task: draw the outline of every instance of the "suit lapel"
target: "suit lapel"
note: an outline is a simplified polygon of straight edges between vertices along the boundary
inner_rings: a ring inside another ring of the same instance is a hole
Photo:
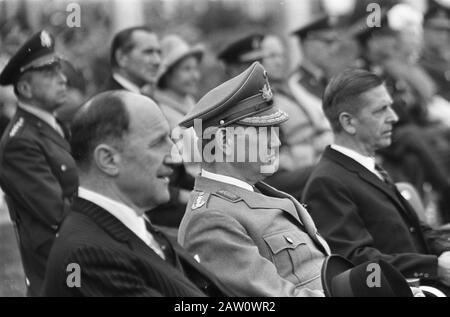
[[[401,199],[395,189],[392,188],[387,184],[381,180],[375,175],[368,170],[363,166],[351,158],[339,152],[334,150],[329,146],[324,153],[324,157],[333,161],[333,162],[342,166],[351,172],[356,173],[364,182],[368,183],[377,189],[382,192],[406,215],[410,216],[410,214],[406,208],[405,204],[399,199]]]
[[[76,197],[73,203],[73,210],[81,213],[89,217],[100,227],[105,231],[114,239],[119,242],[124,243],[136,253],[146,257],[152,264],[152,266],[157,267],[162,272],[167,272],[167,275],[172,279],[174,283],[178,283],[189,289],[198,293],[198,297],[204,295],[199,291],[198,287],[179,270],[164,260],[158,255],[137,236],[116,218],[102,208],[86,200]],[[211,274],[207,272],[175,242],[163,234],[177,256],[183,260],[183,264],[187,263],[198,271],[211,278]],[[216,280],[216,285],[220,285]]]

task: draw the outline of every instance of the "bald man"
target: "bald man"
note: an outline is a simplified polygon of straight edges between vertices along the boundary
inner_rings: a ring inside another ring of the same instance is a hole
[[[160,110],[152,100],[141,95],[119,90],[102,93],[91,100],[79,111],[72,126],[72,146],[80,177],[80,189],[72,207],[72,211],[63,224],[50,256],[44,289],[44,296],[167,296],[171,297],[202,296],[227,296],[226,289],[174,241],[155,228],[146,218],[145,212],[167,202],[170,197],[168,187],[173,161],[170,155],[173,144],[169,137],[169,126]]]

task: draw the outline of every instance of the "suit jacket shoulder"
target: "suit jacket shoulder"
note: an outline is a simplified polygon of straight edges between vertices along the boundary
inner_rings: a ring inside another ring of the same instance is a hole
[[[175,251],[180,258],[182,268],[178,268],[167,263],[125,226],[106,211],[91,203],[77,198],[73,206],[73,212],[66,218],[50,255],[43,295],[50,296],[158,296],[180,297],[205,296],[205,292],[194,283],[205,282],[205,288],[214,288],[209,282],[214,281],[213,277],[208,281],[207,272],[197,268],[195,261],[187,259],[188,255],[177,246],[173,246]],[[64,283],[67,279],[67,272],[65,268],[72,263],[78,263],[81,269],[81,287],[70,288]],[[223,296],[227,294],[216,291]]]
[[[117,82],[111,74],[106,81],[104,83],[101,88],[99,92],[102,92],[112,90],[121,90],[125,89],[122,85]]]
[[[356,264],[380,258],[392,263],[407,277],[426,277],[435,276],[436,272],[437,257],[429,253],[429,249],[422,232],[422,228],[417,216],[401,194],[354,160],[328,147],[310,178],[304,192],[303,201],[308,205],[308,209],[316,223],[320,232],[330,245],[332,251],[347,257]]]

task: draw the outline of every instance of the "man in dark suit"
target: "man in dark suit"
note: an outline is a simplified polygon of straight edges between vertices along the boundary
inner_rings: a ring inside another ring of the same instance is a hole
[[[391,107],[393,101],[381,79],[374,74],[361,70],[348,70],[334,77],[326,89],[323,100],[323,109],[335,133],[335,144],[328,148],[311,176],[304,193],[304,200],[321,233],[330,245],[332,251],[347,257],[356,264],[370,260],[381,259],[388,261],[399,269],[406,278],[433,279],[450,286],[450,251],[450,243],[438,237],[432,237],[434,232],[420,222],[413,209],[398,191],[386,172],[375,161],[375,150],[387,147],[391,144],[392,129],[398,118]]]
[[[95,97],[81,108],[72,125],[73,138],[71,144],[80,175],[80,188],[69,215],[64,222],[50,254],[43,295],[48,296],[164,296],[175,297],[198,296],[227,296],[227,290],[191,256],[174,241],[158,230],[146,219],[145,212],[169,201],[168,183],[172,172],[171,164],[180,158],[169,156],[174,146],[169,137],[169,126],[156,104],[147,97],[123,91],[108,91]],[[73,284],[67,283],[77,271],[70,271],[73,264],[79,267],[79,284],[75,275]]]
[[[111,75],[104,84],[102,91],[113,90],[126,90],[135,93],[142,94],[154,99],[154,91],[158,74],[161,64],[161,49],[159,37],[152,29],[146,26],[138,26],[125,29],[118,32],[113,39],[110,50]],[[171,184],[170,188],[171,198],[169,202],[158,207],[148,215],[155,224],[170,228],[178,227],[186,207],[186,203],[181,201],[180,196],[180,189],[192,190],[194,182],[194,178],[186,173],[185,166],[181,164],[175,167],[175,172],[171,178]]]
[[[13,85],[18,99],[18,109],[10,124],[6,129],[0,144],[0,183],[5,195],[11,217],[17,227],[21,254],[29,296],[39,295],[44,277],[46,263],[50,249],[60,225],[69,208],[70,201],[78,186],[78,178],[75,164],[70,152],[70,146],[65,137],[69,136],[58,123],[52,113],[65,102],[66,92],[66,79],[62,72],[59,59],[54,53],[54,38],[45,31],[41,31],[28,40],[9,61],[0,76],[0,85]]]
[[[125,29],[119,32],[115,35],[111,45],[110,53],[111,75],[106,81],[102,87],[102,91],[124,89],[136,93],[141,93],[149,96],[153,96],[153,90],[155,85],[161,62],[161,50],[159,38],[156,33],[146,26],[138,26]]]

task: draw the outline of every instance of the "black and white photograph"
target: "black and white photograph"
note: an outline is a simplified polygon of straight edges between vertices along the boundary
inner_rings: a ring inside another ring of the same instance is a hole
[[[408,297],[417,302],[418,298],[450,296],[450,0],[0,0],[0,297],[162,297],[170,300],[151,305],[163,312],[207,314],[226,312],[284,312],[295,297]]]

